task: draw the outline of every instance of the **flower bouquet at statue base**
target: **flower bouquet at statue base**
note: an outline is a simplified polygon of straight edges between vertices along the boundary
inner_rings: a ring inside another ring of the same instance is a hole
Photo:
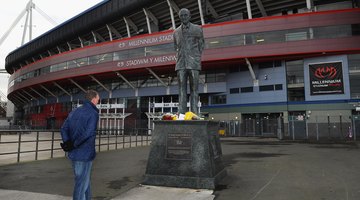
[[[162,116],[162,120],[177,120],[178,118],[176,114],[166,113]]]
[[[187,112],[185,113],[184,120],[200,120],[201,118],[194,113],[189,111],[190,112]]]
[[[175,114],[167,113],[162,116],[162,120],[203,120],[203,118],[201,118],[194,113],[189,111],[184,114]]]

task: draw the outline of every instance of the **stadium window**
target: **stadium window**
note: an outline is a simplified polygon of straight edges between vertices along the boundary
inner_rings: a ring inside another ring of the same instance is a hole
[[[145,53],[145,48],[143,47],[139,47],[141,48],[137,48],[128,50],[129,54],[129,55],[128,59],[141,57],[145,57],[146,56]]]
[[[248,93],[253,92],[253,87],[244,87],[240,88],[241,93]]]
[[[114,61],[119,60],[125,60],[129,58],[129,52],[128,50],[124,50],[122,51],[114,52],[113,59]]]
[[[354,99],[360,99],[360,77],[359,73],[357,73],[360,69],[360,54],[351,54],[353,55],[348,55],[349,70],[350,88],[351,98]]]
[[[352,31],[352,35],[355,36],[356,35],[360,35],[360,24],[352,24],[351,27]]]
[[[304,101],[305,99],[305,95],[304,88],[292,88],[288,90],[288,101]]]
[[[282,65],[282,63],[279,59],[278,61],[274,61],[274,67],[281,67]]]
[[[211,83],[216,82],[216,74],[209,74],[211,73],[208,74],[207,72],[206,77],[206,81],[207,83]]]
[[[40,74],[45,74],[50,72],[50,66],[46,66],[48,67],[41,68],[40,72],[42,73]]]
[[[316,27],[313,28],[314,38],[317,39],[334,38],[347,37],[352,35],[351,25],[337,25],[335,26]]]
[[[65,62],[61,63],[53,65],[50,66],[50,72],[54,72],[63,70],[67,69],[67,64],[68,63]]]
[[[275,90],[282,90],[283,88],[282,84],[276,84],[275,86]]]
[[[240,72],[244,72],[249,71],[249,70],[248,66],[244,65],[245,66],[240,66]]]
[[[112,61],[113,60],[112,56],[114,55],[110,54],[99,54],[101,55],[97,55],[89,57],[89,62],[90,66],[92,64],[96,64],[106,62]]]
[[[303,60],[297,60],[293,61],[287,61],[285,65],[286,65],[287,78],[288,84],[293,84],[304,83],[304,71]]]
[[[168,54],[172,52],[175,52],[174,45],[174,43],[171,43],[167,44],[157,45],[145,47],[145,56],[152,56]]]
[[[264,85],[259,87],[259,91],[273,91],[274,89],[274,85]]]
[[[348,55],[348,62],[349,62],[348,64],[350,73],[354,73],[359,70],[360,70],[360,54],[350,54],[352,55]]]
[[[258,65],[259,69],[272,68],[273,68],[273,62],[271,61],[272,62],[267,62],[259,63],[259,67]]]
[[[88,57],[84,57],[86,58],[82,58],[74,60],[68,61],[67,64],[68,68],[72,68],[81,67],[87,65],[88,65]]]
[[[213,105],[220,104],[226,104],[226,95],[213,95],[215,96],[211,96],[211,102]]]
[[[294,41],[307,40],[307,39],[311,37],[309,37],[309,33],[308,29],[295,29],[291,30],[288,30],[285,34],[285,41],[289,41],[287,42]]]
[[[35,77],[39,76],[41,72],[40,73],[40,69],[36,69],[38,70],[35,70],[34,77]]]
[[[221,70],[215,70],[217,71],[212,71],[206,72],[205,77],[205,81],[206,83],[221,82],[225,82],[226,80],[226,73],[222,71],[224,70],[219,71]]]
[[[239,66],[234,66],[229,68],[229,73],[234,73],[239,72]]]
[[[216,82],[225,82],[226,80],[226,73],[217,73],[216,76]]]
[[[230,94],[235,94],[239,93],[239,88],[230,88]]]

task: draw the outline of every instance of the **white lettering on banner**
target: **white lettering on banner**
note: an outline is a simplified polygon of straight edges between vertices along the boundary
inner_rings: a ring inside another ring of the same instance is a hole
[[[176,61],[176,57],[175,55],[172,55],[168,56],[162,56],[147,58],[136,59],[130,60],[125,61],[127,62],[122,61],[117,63],[117,67],[133,67],[138,65],[149,64],[156,64],[160,63]]]
[[[125,63],[121,61],[122,62],[118,62],[117,65],[117,67],[124,67],[125,65]]]
[[[150,38],[146,38],[142,39],[132,40],[121,42],[118,45],[119,48],[121,49],[127,47],[133,47],[145,45],[149,45],[157,43],[169,41],[170,43],[173,39],[173,35],[171,34],[169,35],[163,35],[157,36]]]
[[[129,41],[129,43],[128,43],[130,47],[143,45],[146,44],[150,44],[159,42],[158,38],[146,38],[148,39],[144,39]]]
[[[319,80],[321,81],[316,80],[312,81],[312,84],[322,84],[335,83],[339,83],[343,82],[339,79],[335,79],[337,80]]]
[[[179,103],[154,103],[150,106],[153,108],[165,108],[178,107]],[[199,102],[198,105],[198,107],[201,107],[202,106],[201,102]],[[187,103],[187,107],[190,107],[190,103],[188,101]]]
[[[125,105],[123,104],[98,104],[95,106],[99,109],[104,109],[119,108],[125,108]]]
[[[127,45],[123,42],[122,42],[118,44],[118,45],[119,48],[123,48]]]
[[[172,41],[173,39],[173,35],[171,34],[169,35],[165,35],[159,36],[159,42],[168,41]]]
[[[125,105],[123,104],[98,104],[95,106],[99,109],[105,109],[120,108],[125,108]],[[75,106],[75,107],[79,107],[83,104],[78,104],[76,105]]]
[[[126,63],[126,66],[129,67],[136,65],[147,64],[149,63],[149,59],[148,58],[144,58],[144,59],[128,60]]]
[[[174,107],[178,107],[178,103],[155,103],[154,106],[156,108],[167,108]]]

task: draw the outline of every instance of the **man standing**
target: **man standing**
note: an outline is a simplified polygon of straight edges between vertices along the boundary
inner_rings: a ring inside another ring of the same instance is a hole
[[[190,109],[193,113],[198,114],[198,103],[199,99],[198,92],[199,72],[201,71],[201,55],[204,48],[204,38],[202,29],[200,26],[193,24],[189,21],[191,17],[189,9],[183,8],[179,12],[179,17],[182,24],[175,30],[173,35],[176,53],[177,60],[175,70],[177,71],[177,75],[179,83],[179,104],[178,113],[184,114],[187,110],[187,82],[189,79],[190,87]]]
[[[96,107],[99,101],[99,96],[97,92],[93,90],[89,90],[85,95],[85,100],[83,105],[71,112],[61,128],[61,134],[63,142],[62,146],[65,151],[68,151],[68,158],[72,161],[72,165],[75,177],[75,182],[73,194],[73,200],[91,200],[90,174],[91,175],[92,162],[96,156],[95,147],[96,131],[99,118],[98,110]]]

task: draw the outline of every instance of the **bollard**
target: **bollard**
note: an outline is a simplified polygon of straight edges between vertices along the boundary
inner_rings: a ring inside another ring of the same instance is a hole
[[[36,147],[35,156],[35,160],[38,160],[38,155],[39,141],[39,131],[37,131],[36,140]]]
[[[19,135],[18,140],[18,145],[17,160],[18,164],[20,161],[20,155],[21,151],[20,153],[21,149],[21,132],[18,132]]]

